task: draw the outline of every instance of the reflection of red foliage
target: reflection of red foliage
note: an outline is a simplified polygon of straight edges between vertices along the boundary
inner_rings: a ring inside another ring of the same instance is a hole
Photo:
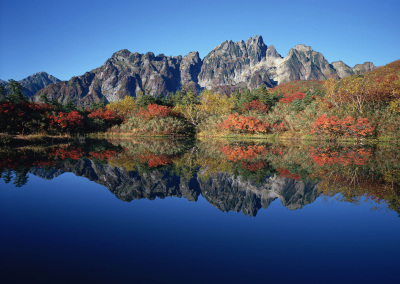
[[[228,118],[220,124],[218,126],[224,129],[229,130],[236,132],[251,132],[256,133],[263,132],[267,132],[269,125],[266,123],[254,117],[250,116],[244,116],[236,113],[228,116]]]
[[[21,162],[22,159],[19,158],[17,163],[17,159],[12,159],[8,158],[6,159],[0,160],[0,169],[5,168],[13,169],[17,167]]]
[[[266,148],[263,146],[253,145],[255,146],[244,146],[240,147],[236,146],[225,146],[219,149],[226,156],[228,160],[236,162],[236,161],[243,160],[249,160],[257,157],[268,152]]]
[[[260,102],[257,100],[252,100],[250,103],[246,104],[243,105],[243,111],[255,111],[259,112],[264,113],[268,112],[268,107],[264,104]]]
[[[370,149],[361,148],[357,149],[345,148],[339,151],[335,151],[328,148],[322,149],[317,149],[312,147],[310,148],[311,156],[316,164],[317,163],[320,166],[328,165],[339,164],[346,166],[351,165],[365,165],[369,159],[373,155]]]
[[[66,146],[68,147],[59,148],[55,148],[55,147],[50,150],[50,155],[52,155],[52,156],[62,160],[67,159],[79,160],[80,159],[83,157],[84,153],[82,149],[83,148],[78,147],[76,148]]]
[[[304,93],[296,92],[297,93],[289,94],[284,94],[282,99],[281,99],[278,101],[285,104],[289,104],[293,102],[294,100],[299,99],[299,100],[303,99],[305,94]]]
[[[137,116],[140,116],[148,120],[154,118],[159,117],[163,117],[176,116],[176,114],[170,107],[154,104],[148,104],[147,109],[145,108],[140,108],[138,112],[137,111]]]
[[[150,167],[154,168],[152,167],[164,166],[170,164],[172,161],[172,157],[166,156],[167,155],[162,155],[151,153],[150,154],[149,152],[142,155],[137,155],[138,158],[141,163],[147,163]]]
[[[282,169],[277,169],[277,171],[280,175],[281,177],[285,177],[291,179],[300,180],[300,175],[298,174],[294,174],[292,173],[288,170],[284,168],[280,168]]]
[[[105,151],[97,152],[90,152],[89,154],[89,158],[91,159],[95,159],[100,160],[107,161],[116,156],[117,152],[112,150],[103,150]]]

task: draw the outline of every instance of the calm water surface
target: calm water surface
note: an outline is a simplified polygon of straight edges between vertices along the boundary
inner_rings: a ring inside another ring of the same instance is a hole
[[[400,180],[399,149],[395,147],[379,147],[324,145],[301,146],[253,143],[205,142],[162,140],[138,140],[134,141],[105,141],[41,147],[1,148],[0,155],[2,178],[0,182],[0,266],[2,283],[284,283],[399,283],[400,251]]]

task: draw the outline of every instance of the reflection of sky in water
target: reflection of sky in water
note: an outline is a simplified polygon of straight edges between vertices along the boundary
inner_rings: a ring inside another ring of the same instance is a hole
[[[19,189],[0,181],[1,274],[9,276],[14,272],[23,280],[32,283],[36,280],[54,282],[103,282],[112,283],[125,282],[194,283],[198,282],[243,283],[251,281],[308,283],[312,279],[326,283],[361,282],[395,282],[400,261],[400,220],[395,212],[387,210],[384,205],[378,205],[378,210],[371,210],[371,203],[354,204],[335,201],[335,198],[321,198],[299,210],[290,211],[276,199],[266,210],[262,208],[254,218],[235,212],[224,213],[214,207],[200,196],[198,202],[191,202],[183,198],[147,199],[135,200],[129,203],[119,200],[104,187],[81,177],[68,173],[47,182],[30,174],[28,184]]]

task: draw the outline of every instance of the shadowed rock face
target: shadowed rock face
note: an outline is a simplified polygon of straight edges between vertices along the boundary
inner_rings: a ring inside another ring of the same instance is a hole
[[[196,175],[190,180],[170,174],[163,170],[157,170],[140,175],[136,172],[129,172],[122,168],[113,167],[107,164],[98,164],[83,158],[74,164],[64,163],[59,168],[47,170],[40,168],[33,168],[30,172],[39,177],[47,179],[54,178],[65,172],[71,172],[78,176],[84,177],[106,187],[118,198],[124,201],[129,202],[135,199],[140,199],[144,198],[152,200],[156,198],[175,197],[183,197],[191,201],[197,201],[200,194],[215,207],[224,212],[233,211],[254,217],[261,208],[267,208],[275,199],[279,198],[283,205],[292,210],[300,209],[305,205],[313,202],[319,194],[316,188],[316,183],[306,183],[286,178],[276,177],[267,178],[260,184],[249,181],[244,181],[240,176],[236,177],[227,173],[218,173],[204,180]]]
[[[98,102],[103,97],[109,101],[116,101],[122,99],[126,96],[135,96],[140,92],[156,97],[159,96],[164,96],[179,89],[182,83],[187,84],[191,82],[197,82],[197,76],[200,70],[201,60],[197,52],[190,53],[186,56],[182,58],[181,56],[173,57],[161,54],[156,56],[151,52],[144,54],[132,53],[125,49],[117,52],[100,67],[82,75],[49,87],[44,89],[39,93],[46,93],[49,99],[56,99],[61,102],[65,102],[69,100],[79,106],[87,106],[94,102]],[[36,100],[41,95],[36,94]]]
[[[212,90],[222,88],[247,87],[251,89],[262,86],[273,87],[279,84],[296,80],[324,80],[328,78],[341,78],[356,73],[362,73],[374,69],[374,65],[369,62],[351,68],[340,61],[329,64],[322,54],[305,45],[297,45],[291,49],[284,59],[272,45],[268,47],[261,36],[256,36],[245,41],[233,42],[229,40],[214,48],[202,61],[198,52],[191,52],[187,55],[174,57],[161,54],[156,57],[151,51],[145,54],[133,53],[125,49],[117,52],[100,67],[70,80],[51,85],[42,90],[35,95],[35,99],[38,99],[41,93],[45,93],[49,99],[55,99],[61,102],[70,100],[79,106],[86,106],[104,97],[109,101],[119,100],[126,96],[135,96],[140,92],[156,97],[163,96],[180,89],[182,85],[191,85]]]

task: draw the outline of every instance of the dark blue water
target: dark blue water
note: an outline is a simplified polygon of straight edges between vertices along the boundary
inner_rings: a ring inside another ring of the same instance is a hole
[[[289,210],[277,199],[266,209],[260,209],[256,217],[250,217],[241,213],[220,211],[208,202],[200,195],[196,203],[183,198],[171,197],[153,200],[143,199],[126,202],[119,199],[103,186],[71,173],[66,173],[51,180],[44,180],[29,173],[29,182],[18,189],[0,179],[0,231],[1,283],[252,283],[400,283],[400,220],[396,212],[387,209],[385,204],[339,202],[333,197],[320,196],[313,202],[297,210]]]

